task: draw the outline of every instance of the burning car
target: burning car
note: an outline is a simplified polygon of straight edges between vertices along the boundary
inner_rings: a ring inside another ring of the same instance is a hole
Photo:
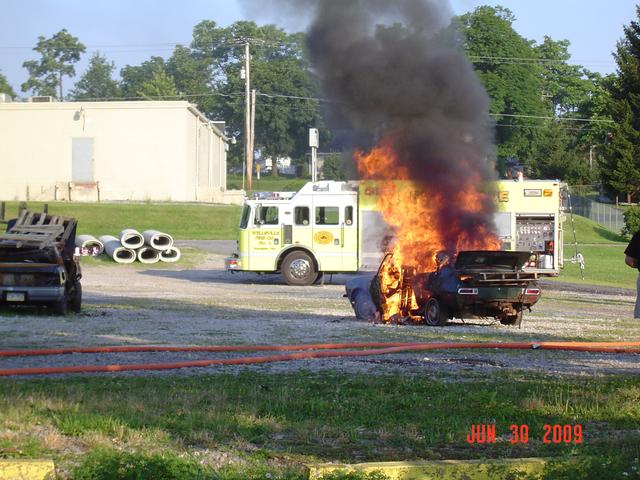
[[[456,254],[441,252],[435,256],[436,270],[429,272],[416,272],[414,267],[396,266],[391,253],[386,255],[375,275],[357,277],[347,282],[345,297],[349,298],[357,318],[370,321],[399,322],[408,319],[434,326],[445,325],[449,318],[482,317],[492,317],[507,325],[521,325],[523,309],[529,309],[540,299],[541,291],[536,282],[537,274],[522,271],[530,256],[529,252],[494,251],[482,250],[478,251],[461,251]]]

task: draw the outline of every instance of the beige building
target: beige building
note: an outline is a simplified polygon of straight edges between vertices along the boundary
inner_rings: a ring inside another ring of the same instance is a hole
[[[244,192],[226,190],[226,161],[228,141],[223,132],[224,124],[210,121],[190,103],[185,101],[128,101],[124,102],[18,102],[0,103],[0,200],[145,201],[197,201],[223,203],[241,203]]]

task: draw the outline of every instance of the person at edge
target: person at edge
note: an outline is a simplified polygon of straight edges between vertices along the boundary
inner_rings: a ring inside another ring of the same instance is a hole
[[[634,234],[625,251],[625,262],[627,265],[640,271],[640,230]],[[637,279],[637,295],[634,312],[634,318],[640,319],[640,273]]]

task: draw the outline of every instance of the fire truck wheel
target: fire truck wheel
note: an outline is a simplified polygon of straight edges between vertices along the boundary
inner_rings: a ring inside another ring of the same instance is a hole
[[[82,299],[82,287],[80,282],[76,282],[74,289],[74,293],[72,294],[69,306],[72,311],[76,313],[80,313],[81,309]]]
[[[424,320],[427,325],[434,326],[442,326],[446,324],[448,320],[448,314],[446,306],[444,305],[434,297],[431,297],[427,303],[424,312]]]
[[[315,267],[313,261],[308,254],[302,251],[295,251],[286,256],[282,264],[281,270],[284,280],[288,285],[305,286],[313,284],[317,277],[317,272]]]

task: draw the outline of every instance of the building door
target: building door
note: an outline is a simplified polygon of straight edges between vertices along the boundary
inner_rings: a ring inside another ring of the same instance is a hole
[[[94,138],[72,138],[72,181],[80,183],[90,182],[94,181],[93,143]]]

